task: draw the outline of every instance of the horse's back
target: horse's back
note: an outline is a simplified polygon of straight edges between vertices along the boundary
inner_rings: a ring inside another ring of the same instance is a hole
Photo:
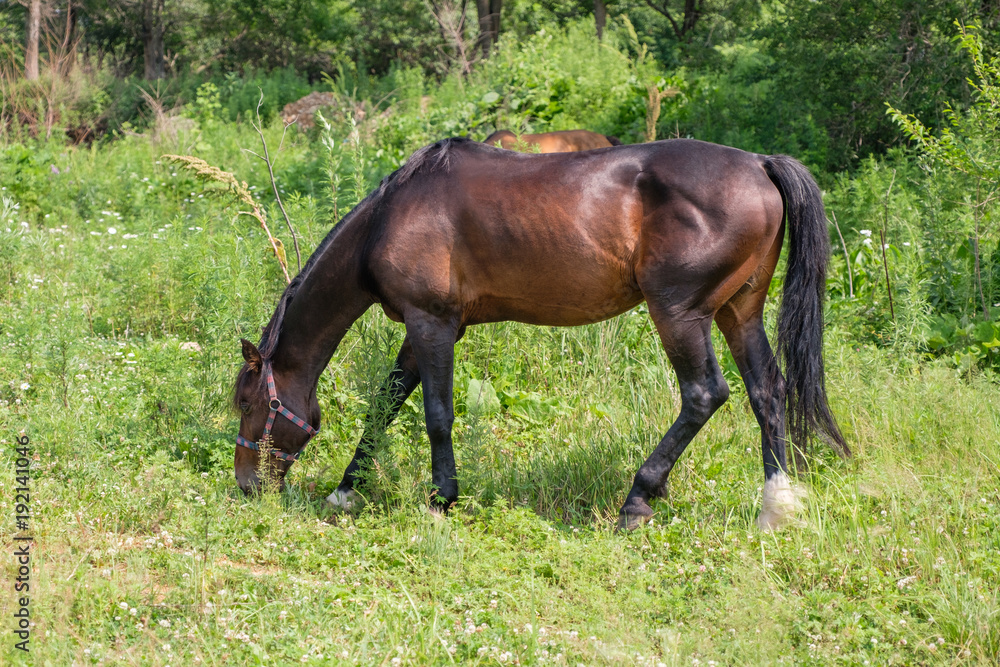
[[[643,276],[685,271],[687,266],[738,267],[770,242],[762,238],[780,228],[780,196],[768,180],[759,156],[711,144],[674,140],[584,153],[520,154],[468,142],[450,145],[447,166],[418,174],[383,205],[385,230],[374,260],[378,280],[391,283],[390,293],[460,304],[467,324],[508,318],[538,324],[579,324],[602,320],[641,303]]]

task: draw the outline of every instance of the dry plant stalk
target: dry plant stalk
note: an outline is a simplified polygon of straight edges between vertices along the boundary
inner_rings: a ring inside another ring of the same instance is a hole
[[[672,97],[678,94],[679,90],[675,88],[668,88],[664,90],[660,90],[656,84],[649,84],[647,87],[647,94],[646,137],[647,142],[655,141],[656,135],[656,124],[659,118],[662,100],[667,97]]]
[[[289,284],[291,280],[287,268],[287,262],[284,247],[281,241],[272,234],[266,222],[265,214],[254,200],[245,181],[239,181],[234,174],[222,170],[197,157],[167,154],[162,157],[190,171],[198,178],[206,183],[221,183],[226,188],[206,188],[206,192],[220,196],[230,196],[236,203],[244,204],[249,207],[249,211],[238,211],[238,215],[247,215],[256,219],[267,235],[277,259]]]
[[[891,319],[895,322],[893,299],[890,276],[887,261],[887,257],[886,248],[887,244],[886,240],[887,232],[889,195],[893,186],[896,174],[894,168],[892,179],[885,195],[884,206],[884,217],[883,224],[880,230],[881,251],[887,284],[887,288]]]
[[[849,295],[852,300],[854,298],[853,285],[853,275],[850,257],[844,238],[839,227],[839,224],[836,218],[835,213],[831,211],[830,214],[830,218],[834,224],[842,245],[845,256],[849,282]]]

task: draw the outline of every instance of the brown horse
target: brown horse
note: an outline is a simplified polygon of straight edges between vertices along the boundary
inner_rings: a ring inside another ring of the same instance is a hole
[[[615,137],[604,135],[586,130],[571,130],[534,134],[526,134],[518,136],[508,130],[500,130],[491,135],[483,142],[494,147],[499,143],[499,147],[509,150],[522,150],[526,147],[537,146],[540,153],[574,152],[621,145],[620,141]]]
[[[625,312],[644,300],[679,381],[682,404],[678,417],[638,472],[620,513],[619,526],[632,529],[653,515],[649,500],[665,493],[668,474],[686,446],[730,394],[712,347],[710,329],[714,319],[728,341],[761,429],[765,481],[761,528],[781,526],[798,504],[786,472],[786,421],[797,443],[816,433],[845,454],[849,452],[826,402],[822,357],[823,306],[829,238],[819,190],[806,168],[788,156],[764,156],[692,140],[672,140],[579,153],[540,155],[514,153],[463,139],[445,139],[418,151],[330,232],[284,293],[257,347],[243,340],[244,365],[237,379],[234,400],[243,413],[234,464],[238,484],[247,493],[259,488],[257,442],[266,441],[274,454],[262,466],[280,481],[321,420],[316,383],[350,325],[377,302],[391,319],[405,324],[406,336],[377,404],[391,406],[389,420],[421,381],[436,497],[446,508],[459,497],[452,443],[454,345],[468,326],[506,320],[549,326],[573,326],[597,322]],[[777,350],[785,365],[783,378],[766,337],[761,313],[786,232],[789,238],[788,268],[777,330]],[[349,506],[359,466],[368,458],[377,420],[372,419],[331,503]]]

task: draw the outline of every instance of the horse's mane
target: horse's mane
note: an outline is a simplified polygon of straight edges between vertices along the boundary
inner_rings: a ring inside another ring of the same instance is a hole
[[[447,138],[426,146],[414,152],[405,164],[382,179],[378,187],[371,192],[334,226],[317,247],[300,271],[285,288],[267,325],[263,328],[258,348],[263,360],[270,360],[275,353],[287,309],[314,266],[337,237],[339,232],[356,218],[363,216],[368,220],[358,220],[362,224],[367,224],[369,228],[363,252],[366,256],[374,244],[381,236],[385,216],[376,215],[385,199],[420,172],[432,172],[441,169],[447,170],[449,166],[450,151],[453,146],[476,143],[466,138]],[[242,388],[251,374],[249,366],[245,363],[238,375],[234,389],[234,406],[238,400]],[[258,374],[258,381],[263,385],[263,374]]]

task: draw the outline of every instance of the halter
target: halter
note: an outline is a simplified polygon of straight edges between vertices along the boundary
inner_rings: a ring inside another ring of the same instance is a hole
[[[277,398],[273,375],[270,362],[263,362],[263,368],[266,374],[266,380],[269,397],[268,405],[270,410],[261,441],[269,437],[276,415],[279,413],[308,434],[310,439],[318,433],[318,429],[314,428],[304,420],[300,418],[282,405],[281,401]],[[278,459],[289,462],[295,462],[303,451],[308,441],[294,454],[290,454],[274,449],[270,449],[270,453]],[[259,442],[253,442],[238,434],[236,438],[236,445],[260,452]]]

